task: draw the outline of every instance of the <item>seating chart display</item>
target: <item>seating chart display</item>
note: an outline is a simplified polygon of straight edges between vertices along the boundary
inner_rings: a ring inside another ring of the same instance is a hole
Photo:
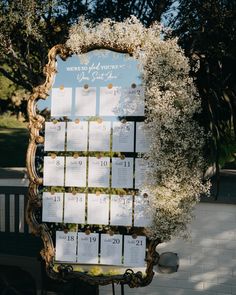
[[[44,139],[43,180],[44,190],[42,198],[42,221],[66,224],[74,224],[77,231],[64,234],[60,231],[56,231],[56,240],[55,244],[56,260],[61,261],[69,261],[88,264],[99,264],[135,266],[145,267],[146,244],[144,235],[135,239],[130,235],[115,234],[114,237],[104,233],[95,233],[90,230],[88,234],[79,230],[81,224],[91,226],[95,225],[117,227],[143,227],[149,225],[144,210],[148,206],[141,202],[138,190],[142,185],[145,174],[144,160],[141,153],[148,151],[148,136],[145,132],[144,123],[144,93],[137,70],[133,70],[127,75],[127,68],[137,67],[137,61],[125,55],[105,50],[95,50],[87,54],[88,64],[83,65],[77,57],[72,57],[69,64],[58,61],[58,72],[49,97],[45,103],[50,111],[48,118],[44,124]],[[52,187],[56,187],[56,192],[52,192]],[[70,79],[65,79],[69,72]],[[115,256],[111,257],[113,252],[117,252]]]
[[[41,202],[35,214],[38,223],[43,225],[53,244],[53,265],[72,265],[81,269],[85,268],[88,274],[90,267],[115,267],[122,273],[126,269],[139,267],[144,269],[147,265],[148,247],[150,242],[146,237],[146,228],[151,224],[148,196],[143,196],[141,190],[147,173],[147,162],[145,155],[149,148],[148,133],[145,129],[145,104],[144,91],[139,70],[139,61],[128,54],[104,49],[98,49],[79,55],[73,55],[69,57],[65,61],[58,57],[53,82],[46,98],[37,100],[36,111],[43,118],[34,160],[36,172],[41,178],[37,187]]]
[[[177,40],[163,40],[160,27],[157,22],[148,27],[143,26],[139,19],[133,16],[122,21],[106,18],[100,22],[94,23],[82,16],[69,30],[64,44],[57,44],[51,48],[43,61],[44,69],[39,68],[40,84],[34,86],[27,100],[29,139],[26,157],[27,172],[29,181],[28,198],[26,209],[26,220],[31,234],[41,237],[42,243],[41,255],[46,273],[51,279],[65,282],[80,281],[93,286],[101,286],[112,284],[112,292],[115,293],[114,284],[118,284],[123,295],[126,284],[131,288],[148,286],[151,282],[159,266],[160,271],[169,273],[178,269],[178,258],[176,253],[170,253],[162,259],[163,255],[158,253],[158,245],[179,234],[185,237],[192,210],[199,196],[209,194],[211,182],[203,180],[200,172],[204,170],[204,157],[202,153],[206,138],[202,128],[195,120],[199,109],[199,97],[189,76],[188,61],[179,47]],[[5,202],[4,197],[0,202],[14,209],[14,198],[10,198],[10,202]],[[187,176],[193,167],[197,169],[193,181]],[[195,147],[191,153],[183,153],[190,144]],[[6,227],[0,216],[0,228]],[[10,225],[10,231],[14,231],[14,221]]]

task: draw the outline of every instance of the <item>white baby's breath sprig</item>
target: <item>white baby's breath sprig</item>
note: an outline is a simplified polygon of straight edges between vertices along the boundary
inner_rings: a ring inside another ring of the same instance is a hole
[[[156,23],[146,29],[134,16],[123,22],[117,22],[107,19],[97,25],[89,23],[85,18],[81,18],[80,22],[72,27],[66,45],[75,53],[82,53],[85,47],[117,48],[132,51],[133,56],[139,59],[142,66],[142,77],[145,90],[146,116],[145,126],[150,135],[150,150],[145,156],[152,165],[149,166],[145,183],[140,191],[148,193],[150,201],[150,206],[148,214],[152,214],[153,220],[151,225],[147,230],[149,237],[153,239],[159,238],[163,241],[169,240],[174,235],[186,235],[187,225],[191,219],[194,206],[199,200],[200,194],[209,194],[210,184],[202,182],[205,163],[203,156],[203,149],[205,142],[205,136],[204,131],[194,119],[194,115],[201,111],[201,104],[192,80],[189,76],[189,67],[188,60],[184,55],[177,43],[177,39],[171,39],[164,41],[160,38],[161,26]]]

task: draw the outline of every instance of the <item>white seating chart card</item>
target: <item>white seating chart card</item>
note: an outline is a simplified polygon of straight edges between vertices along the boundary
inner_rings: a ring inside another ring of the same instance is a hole
[[[51,97],[51,116],[59,117],[64,116],[70,116],[72,111],[72,88],[66,87],[62,87],[58,88],[52,88]]]
[[[142,122],[137,122],[136,125],[136,152],[144,153],[149,151],[150,146],[150,142],[149,137],[147,130],[145,130],[144,125],[146,123]]]
[[[85,233],[79,232],[78,235],[78,243],[77,248],[78,258],[78,262],[88,264],[98,264],[98,252],[99,238],[99,234],[95,233],[91,233],[88,235]]]
[[[128,226],[132,226],[132,204],[133,200],[132,195],[126,195],[122,196],[116,195],[111,195],[111,199],[110,216],[110,225]]]
[[[44,158],[43,177],[43,185],[46,186],[63,186],[64,184],[64,157],[60,156],[53,158],[50,156],[45,156]]]
[[[88,178],[88,187],[109,187],[110,167],[110,158],[108,157],[103,157],[99,158],[93,157],[89,157],[89,161]]]
[[[100,87],[100,100],[99,115],[102,116],[118,116],[121,114],[120,107],[121,91],[121,87],[115,87],[111,85],[111,88],[105,87]]]
[[[133,188],[133,158],[128,157],[124,159],[116,158],[112,158],[112,187],[115,188]]]
[[[112,151],[123,152],[134,152],[134,122],[113,122],[113,126],[112,145]]]
[[[148,197],[146,197],[139,195],[141,196],[135,196],[134,203],[134,226],[141,227],[145,227],[150,226],[151,222],[151,216],[149,210],[149,202]]]
[[[144,236],[137,236],[137,238],[133,238],[132,236],[125,235],[124,238],[124,264],[125,266],[136,267],[143,267],[145,266],[146,246],[146,237]]]
[[[87,223],[90,224],[97,224],[102,225],[100,224],[107,225],[109,222],[109,195],[103,194],[98,195],[94,194],[88,194],[87,205]]]
[[[89,125],[89,151],[110,151],[110,140],[111,126],[111,122],[106,121],[100,122],[96,121],[92,121]]]
[[[125,116],[144,116],[144,90],[142,86],[135,86],[133,89],[132,87],[126,88],[122,88],[122,95],[121,93],[122,99],[122,115]]]
[[[85,194],[81,193],[71,194],[73,193],[65,193],[64,202],[64,223],[79,223],[84,224],[85,222],[85,206],[86,198]]]
[[[101,234],[101,243],[100,260],[100,264],[113,265],[121,265],[122,263],[122,235],[116,234],[112,235],[112,236],[108,234]]]
[[[67,125],[67,147],[66,145],[67,151],[87,151],[87,147],[88,129],[88,122],[84,121],[80,121],[76,122],[68,122]]]
[[[137,189],[141,188],[144,182],[145,182],[145,178],[147,175],[147,164],[148,166],[147,160],[146,160],[142,158],[136,158],[135,161],[135,188]]]
[[[46,122],[45,125],[45,135],[44,150],[47,151],[64,151],[65,149],[65,122]]]
[[[66,165],[65,182],[65,186],[80,187],[86,187],[86,168],[87,158],[85,157],[66,157]]]
[[[57,261],[72,262],[76,262],[76,251],[77,233],[75,232],[69,232],[65,233],[62,231],[56,231],[56,254],[55,258]]]
[[[96,114],[96,87],[90,87],[86,88],[82,87],[78,87],[75,91],[75,115],[82,116],[95,116]]]
[[[42,201],[42,221],[47,222],[62,222],[63,214],[63,193],[59,193],[43,192]]]

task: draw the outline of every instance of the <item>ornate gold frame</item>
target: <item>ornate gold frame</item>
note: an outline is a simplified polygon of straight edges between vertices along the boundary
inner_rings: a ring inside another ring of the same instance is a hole
[[[52,86],[53,79],[56,72],[56,56],[58,55],[64,60],[65,60],[74,53],[64,45],[56,45],[49,51],[48,58],[48,63],[45,67],[44,72],[46,79],[44,84],[39,86],[34,89],[32,94],[29,99],[27,110],[28,110],[30,139],[27,152],[26,164],[30,183],[29,188],[28,201],[26,214],[26,218],[32,233],[41,237],[45,246],[40,253],[46,264],[46,271],[50,277],[60,280],[69,280],[73,278],[77,278],[93,285],[104,285],[112,283],[116,283],[127,284],[131,287],[147,286],[151,282],[154,274],[153,267],[157,264],[159,257],[158,253],[156,251],[156,246],[162,241],[158,240],[152,240],[148,241],[147,267],[145,276],[143,276],[142,272],[135,272],[131,269],[127,269],[123,275],[103,275],[95,276],[89,275],[83,272],[78,272],[74,271],[70,264],[61,264],[57,271],[55,271],[53,262],[54,254],[54,248],[52,238],[49,232],[47,225],[43,223],[39,224],[35,217],[35,213],[41,206],[41,202],[38,196],[38,187],[43,183],[42,179],[37,174],[35,167],[35,156],[38,143],[44,143],[44,138],[40,134],[45,118],[36,113],[36,101],[39,99],[46,99],[48,95],[48,91]],[[135,48],[131,45],[125,45],[121,48],[108,46],[110,44],[104,44],[103,49],[107,49],[119,52],[133,54]],[[101,46],[92,45],[94,46],[81,48],[81,52],[87,52],[96,49],[101,49]]]

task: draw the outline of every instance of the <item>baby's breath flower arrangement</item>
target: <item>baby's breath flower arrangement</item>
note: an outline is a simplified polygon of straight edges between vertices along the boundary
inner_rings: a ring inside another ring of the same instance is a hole
[[[146,117],[145,126],[150,135],[150,151],[144,156],[148,160],[147,179],[141,191],[148,194],[150,202],[149,214],[153,217],[152,225],[146,230],[149,238],[164,241],[168,240],[174,235],[186,234],[187,225],[191,219],[194,206],[198,201],[201,194],[207,194],[210,187],[209,183],[202,182],[205,165],[202,153],[205,139],[204,131],[193,118],[200,110],[200,99],[197,94],[192,80],[189,76],[189,69],[188,60],[184,55],[177,43],[177,39],[163,41],[160,37],[161,28],[157,23],[146,29],[134,16],[123,22],[117,22],[107,19],[96,25],[84,19],[72,27],[67,44],[73,53],[81,54],[88,48],[107,48],[132,53],[134,57],[139,59],[141,66],[141,71],[145,95]]]

